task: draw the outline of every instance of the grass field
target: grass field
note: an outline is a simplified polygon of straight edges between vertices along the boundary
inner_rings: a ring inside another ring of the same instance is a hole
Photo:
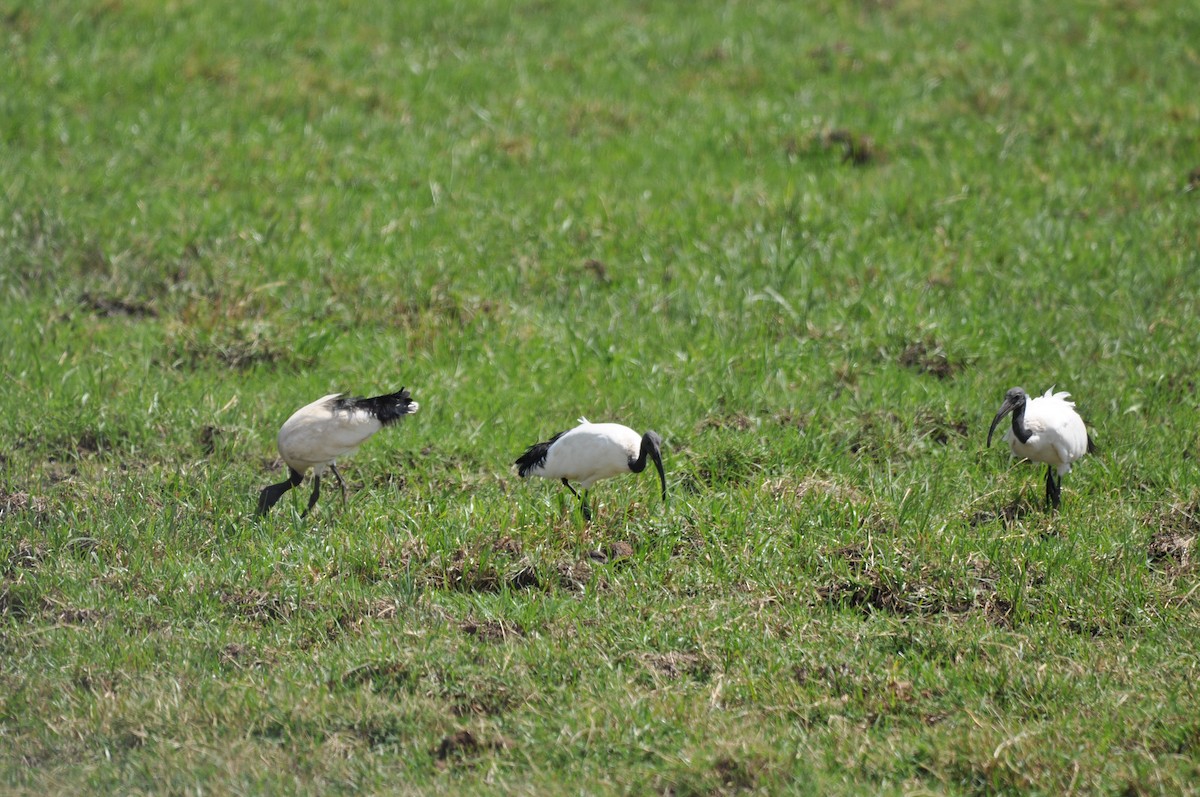
[[[1200,478],[1200,5],[1182,0],[750,2],[345,2],[0,0],[0,366],[0,791],[15,794],[579,793],[598,794],[1196,794],[1200,780]],[[344,506],[334,490],[302,521],[306,485],[261,520],[251,516],[258,489],[283,477],[274,434],[292,410],[328,392],[382,393],[404,385],[423,408],[340,465],[352,488]],[[591,524],[559,484],[517,479],[511,460],[582,415],[662,433],[670,494],[664,506],[651,473],[600,483]],[[1042,471],[983,441],[1006,388],[1070,390],[1101,449],[1066,476],[1062,512],[1042,510]]]

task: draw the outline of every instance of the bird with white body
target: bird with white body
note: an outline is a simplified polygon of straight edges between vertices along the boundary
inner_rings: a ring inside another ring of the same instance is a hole
[[[589,488],[598,481],[626,473],[640,473],[645,469],[648,458],[652,460],[659,474],[663,500],[666,501],[666,482],[661,456],[661,438],[654,430],[641,434],[628,427],[614,423],[592,423],[581,417],[577,426],[529,447],[515,462],[520,477],[535,476],[559,480],[581,501],[581,510],[585,519],[592,519],[587,499]],[[577,482],[583,490],[582,496],[570,483]]]
[[[398,392],[369,398],[352,397],[341,393],[327,395],[299,409],[286,420],[278,434],[278,450],[289,470],[289,477],[285,481],[265,487],[260,493],[256,514],[263,515],[289,490],[300,485],[307,470],[313,469],[313,490],[303,516],[312,510],[319,497],[321,478],[327,469],[336,477],[345,501],[346,486],[335,464],[335,459],[350,455],[363,443],[379,430],[417,411],[419,407],[406,388]]]
[[[1003,438],[1007,442],[1014,457],[1047,465],[1046,478],[1046,496],[1048,505],[1056,509],[1060,506],[1062,477],[1071,471],[1072,464],[1087,453],[1095,453],[1096,447],[1067,392],[1054,393],[1052,387],[1042,396],[1031,399],[1021,387],[1015,387],[1007,391],[1002,404],[990,427],[986,444],[990,446],[995,429],[1005,415],[1012,413],[1011,427],[1005,431]]]

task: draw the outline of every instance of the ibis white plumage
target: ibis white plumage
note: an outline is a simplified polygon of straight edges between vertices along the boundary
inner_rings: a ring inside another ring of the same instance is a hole
[[[265,487],[260,493],[257,509],[259,515],[265,514],[287,491],[301,484],[305,474],[310,468],[314,471],[313,488],[304,516],[313,509],[319,497],[321,477],[328,468],[339,482],[344,501],[347,487],[336,467],[335,459],[349,455],[380,429],[416,412],[419,407],[406,388],[397,392],[370,398],[351,397],[341,393],[327,395],[299,409],[286,420],[278,434],[278,450],[289,469],[289,477],[285,481]]]
[[[579,499],[584,517],[590,520],[591,514],[587,501],[588,491],[595,482],[625,473],[640,473],[645,469],[648,459],[652,460],[660,478],[662,497],[666,501],[666,482],[661,456],[661,437],[652,430],[641,434],[628,427],[614,423],[592,423],[581,417],[577,426],[529,447],[515,462],[520,477],[535,476],[559,480]],[[583,490],[582,496],[570,483],[577,482]]]
[[[1046,464],[1046,495],[1048,504],[1056,509],[1060,506],[1062,476],[1071,471],[1072,464],[1085,454],[1095,452],[1096,447],[1067,392],[1054,393],[1052,387],[1043,395],[1030,400],[1022,387],[1014,387],[1007,391],[1002,404],[990,427],[987,440],[989,447],[995,430],[1005,414],[1012,413],[1011,428],[1005,431],[1003,438],[1008,443],[1013,457]]]

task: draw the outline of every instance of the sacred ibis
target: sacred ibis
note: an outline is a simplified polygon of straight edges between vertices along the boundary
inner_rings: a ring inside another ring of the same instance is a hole
[[[1043,395],[1030,400],[1022,387],[1014,387],[1007,391],[1002,404],[990,427],[986,444],[990,446],[995,429],[1006,414],[1012,413],[1011,428],[1004,433],[1004,439],[1008,442],[1013,456],[1033,462],[1046,464],[1046,495],[1048,505],[1056,509],[1060,505],[1062,476],[1071,471],[1072,464],[1086,453],[1095,453],[1096,447],[1067,392],[1053,393],[1053,387]]]
[[[313,488],[307,507],[302,516],[312,510],[319,497],[321,477],[328,468],[339,482],[344,502],[346,494],[346,486],[335,464],[337,458],[350,455],[377,431],[418,410],[419,404],[412,400],[408,390],[403,388],[397,392],[370,398],[354,397],[339,393],[327,395],[299,409],[288,418],[279,431],[277,442],[279,452],[289,469],[289,477],[282,482],[265,487],[260,493],[256,514],[263,515],[289,490],[300,485],[307,470],[314,469]]]
[[[661,437],[653,430],[640,435],[631,428],[615,423],[592,423],[581,417],[577,426],[529,447],[515,462],[520,477],[533,476],[559,480],[579,499],[584,519],[591,520],[591,513],[587,500],[589,488],[597,481],[626,473],[640,473],[645,469],[648,457],[652,459],[660,477],[662,497],[666,501],[666,482],[661,456]],[[583,490],[582,495],[570,484],[577,481]]]

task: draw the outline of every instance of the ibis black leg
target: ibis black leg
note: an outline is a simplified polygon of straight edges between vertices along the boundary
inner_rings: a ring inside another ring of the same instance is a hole
[[[585,520],[591,520],[591,512],[588,503],[588,492],[586,489],[582,495],[571,486],[567,478],[563,477],[561,480],[562,484],[580,501],[581,510]]]
[[[265,515],[274,504],[278,502],[285,493],[302,482],[303,475],[293,469],[289,468],[289,478],[282,482],[265,487],[260,493],[256,514],[260,516]]]
[[[346,501],[347,488],[335,464],[331,463],[330,465],[330,469],[334,475],[341,489],[343,505]]]
[[[1048,465],[1046,476],[1046,487],[1047,507],[1056,510],[1059,508],[1061,499],[1061,477],[1056,480],[1055,475],[1054,467]]]
[[[309,500],[306,510],[302,513],[302,517],[307,516],[311,511],[317,502],[319,497],[321,476],[314,476],[314,487]]]

